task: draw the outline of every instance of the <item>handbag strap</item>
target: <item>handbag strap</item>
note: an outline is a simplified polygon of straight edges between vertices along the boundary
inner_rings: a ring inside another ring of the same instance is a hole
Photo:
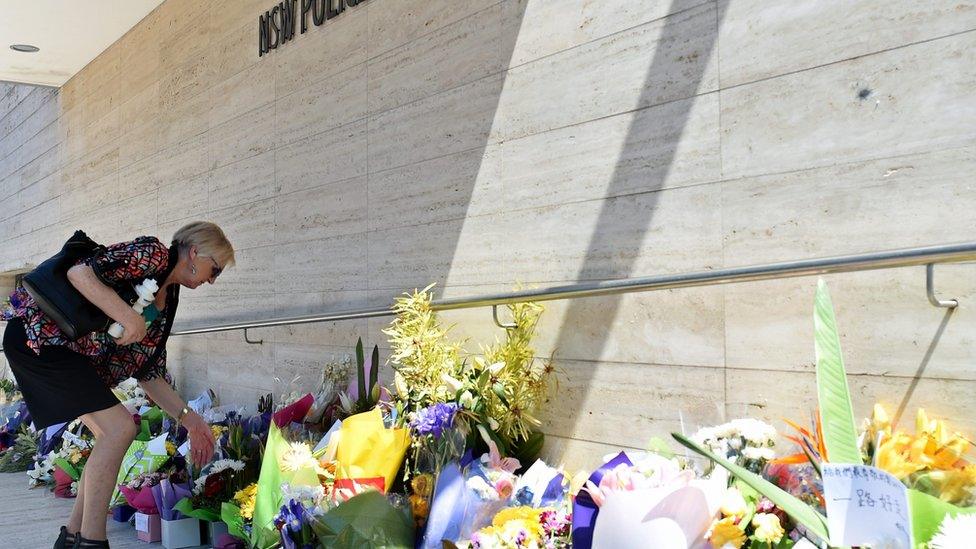
[[[179,284],[174,284],[167,289],[166,310],[164,320],[163,335],[153,354],[149,360],[141,366],[134,376],[137,379],[143,376],[149,369],[157,364],[164,350],[172,328],[179,299]]]
[[[152,356],[137,372],[135,376],[137,379],[146,373],[150,368],[157,364],[162,353],[165,349],[175,318],[176,311],[179,302],[180,284],[173,284],[167,288],[166,308],[164,320],[163,335]],[[169,256],[166,269],[158,274],[160,281],[165,281],[176,266],[179,256],[179,242],[173,241],[169,250]]]

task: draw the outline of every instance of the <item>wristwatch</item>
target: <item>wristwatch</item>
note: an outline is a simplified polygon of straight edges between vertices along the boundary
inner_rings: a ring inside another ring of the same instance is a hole
[[[191,410],[186,406],[184,406],[181,410],[177,418],[177,422],[181,423],[184,418]]]

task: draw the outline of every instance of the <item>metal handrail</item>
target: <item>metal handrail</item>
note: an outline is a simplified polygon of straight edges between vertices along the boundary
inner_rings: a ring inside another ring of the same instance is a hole
[[[468,297],[433,300],[431,308],[437,311],[504,305],[530,301],[546,301],[702,286],[894,268],[976,260],[976,242],[961,243],[877,252],[685,273],[589,282]],[[293,317],[287,317],[174,330],[171,335],[189,335],[238,330],[250,329],[390,316],[395,314],[391,307],[376,307]],[[935,299],[932,281],[932,268],[927,271],[927,289],[930,301],[938,306],[953,307],[959,302]],[[497,323],[497,309],[494,317]]]

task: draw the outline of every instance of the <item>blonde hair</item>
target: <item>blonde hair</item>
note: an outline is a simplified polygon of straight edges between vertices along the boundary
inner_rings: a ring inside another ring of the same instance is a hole
[[[213,223],[202,221],[196,221],[185,225],[175,232],[173,238],[174,244],[180,245],[181,251],[195,245],[201,255],[213,257],[219,263],[225,267],[234,265],[235,257],[233,247],[220,227]]]

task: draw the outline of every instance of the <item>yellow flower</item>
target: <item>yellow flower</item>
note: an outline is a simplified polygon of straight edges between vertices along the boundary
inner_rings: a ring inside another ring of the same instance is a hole
[[[727,517],[713,523],[706,537],[710,542],[713,547],[725,549],[729,547],[733,549],[739,549],[746,542],[746,536],[742,529],[734,523],[734,517]]]
[[[883,441],[877,450],[876,461],[878,467],[890,473],[900,480],[924,468],[923,464],[911,460],[910,451],[912,444],[912,438],[902,433],[897,433],[893,436]]]
[[[519,526],[525,530],[531,539],[540,540],[543,534],[540,517],[543,510],[524,506],[514,507],[504,509],[497,514],[492,521],[493,526],[500,529],[510,526],[510,523],[517,522]]]
[[[169,456],[173,456],[177,453],[177,449],[174,443],[168,440],[165,442],[167,454]]]
[[[924,476],[931,483],[934,490],[942,500],[956,505],[971,506],[976,498],[976,465],[969,465],[961,469],[957,469],[933,471]]]
[[[720,510],[726,517],[742,517],[747,513],[748,509],[747,503],[739,490],[734,487],[727,488],[727,490],[721,502]]]
[[[414,493],[427,499],[431,495],[433,487],[433,477],[429,474],[422,474],[414,476],[411,482],[411,486]]]
[[[918,472],[959,471],[967,466],[965,456],[970,443],[959,433],[951,433],[943,420],[930,420],[924,409],[919,409],[916,416],[916,434],[910,435],[902,432],[890,433],[883,439],[876,453],[877,465],[900,479],[905,479]],[[949,490],[955,490],[955,495],[959,495],[956,483],[961,482],[966,476],[958,477],[954,474],[934,476],[934,480],[939,481],[944,477],[949,480]],[[875,416],[879,415],[880,406],[876,406]]]
[[[419,519],[426,519],[429,514],[429,504],[427,498],[413,493],[408,499],[410,506],[414,516]]]
[[[212,433],[215,440],[219,440],[223,432],[226,428],[221,426],[216,425],[212,425],[214,426],[211,426]]]
[[[884,433],[886,439],[891,436],[891,425],[890,418],[883,406],[877,402],[873,409],[871,424],[872,430],[872,440],[880,432]]]
[[[235,493],[234,500],[241,509],[241,517],[246,520],[251,520],[253,516],[257,492],[257,483],[252,483],[252,484]]]
[[[785,533],[783,528],[780,523],[779,519],[776,515],[769,513],[758,513],[753,517],[752,524],[755,529],[754,535],[755,539],[761,542],[772,543],[778,543]]]

